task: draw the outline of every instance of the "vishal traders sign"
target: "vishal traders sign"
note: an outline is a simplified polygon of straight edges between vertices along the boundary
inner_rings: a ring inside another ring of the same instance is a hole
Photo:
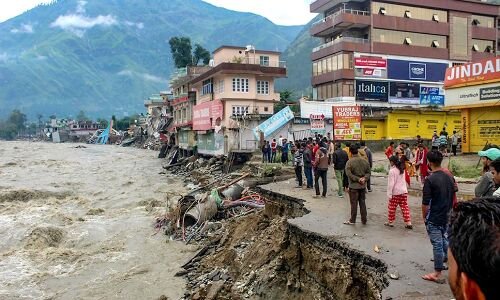
[[[361,106],[332,106],[334,122],[333,129],[334,127],[334,139],[338,141],[343,140],[361,140]]]
[[[266,138],[286,124],[294,118],[294,114],[288,106],[272,116],[268,119],[255,128],[253,130],[254,135],[258,141],[260,137],[260,132],[264,133],[264,138]]]
[[[464,86],[476,85],[496,82],[500,82],[500,57],[496,57],[494,58],[488,59],[476,62],[448,68],[446,72],[445,83],[445,88],[454,88]]]
[[[356,100],[371,101],[379,101],[388,102],[388,82],[382,81],[356,80]]]

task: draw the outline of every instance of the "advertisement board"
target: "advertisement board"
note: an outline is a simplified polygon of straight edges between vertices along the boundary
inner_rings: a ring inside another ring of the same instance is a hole
[[[326,131],[325,126],[325,116],[323,115],[311,115],[310,117],[311,133],[316,133],[324,135]]]
[[[347,140],[361,140],[361,106],[333,106],[332,110],[334,121],[333,127],[334,131],[334,140],[338,141]]]
[[[253,129],[254,135],[258,141],[260,137],[259,131],[264,134],[264,138],[268,137],[274,132],[286,124],[295,117],[289,106],[287,106]]]
[[[467,86],[490,83],[496,82],[500,82],[500,57],[496,57],[472,63],[457,66],[446,69],[445,84],[445,88],[453,88],[463,86]]]
[[[450,63],[444,62],[427,62],[407,60],[395,59],[388,59],[387,62],[388,73],[387,79],[415,81],[438,82],[443,82],[445,79],[445,74],[448,67]]]
[[[355,77],[364,77],[383,78],[387,78],[387,58],[384,56],[370,56],[355,54],[354,57],[354,61]]]
[[[193,130],[198,131],[204,131],[212,129],[222,120],[223,114],[223,105],[221,100],[215,100],[202,103],[193,107]]]
[[[390,86],[389,103],[400,104],[420,104],[420,84],[416,83],[398,82],[390,82]]]
[[[458,106],[481,105],[491,105],[495,103],[500,100],[500,83],[494,83],[492,84],[460,87],[460,88],[447,89],[446,92],[445,106]]]
[[[378,101],[387,102],[389,93],[389,86],[388,82],[384,81],[356,80],[356,87],[355,85],[356,93],[356,100],[369,101]]]
[[[441,106],[444,105],[445,98],[444,94],[444,90],[438,87],[422,86],[420,88],[420,104],[423,105],[437,105]]]

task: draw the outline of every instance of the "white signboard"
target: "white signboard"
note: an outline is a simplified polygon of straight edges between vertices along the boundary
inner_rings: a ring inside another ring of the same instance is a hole
[[[489,84],[472,86],[468,86],[459,88],[449,89],[446,90],[445,106],[457,106],[489,104],[494,103],[500,101],[500,83],[495,83],[493,84]]]

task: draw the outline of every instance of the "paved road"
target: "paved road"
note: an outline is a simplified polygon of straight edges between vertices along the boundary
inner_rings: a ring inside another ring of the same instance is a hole
[[[430,260],[432,256],[432,248],[426,233],[421,217],[421,199],[411,196],[409,202],[414,230],[405,230],[401,212],[398,208],[395,228],[389,228],[383,225],[387,218],[386,179],[380,177],[372,179],[373,191],[367,195],[368,225],[361,225],[359,213],[358,214],[358,222],[355,226],[344,225],[343,222],[349,218],[350,208],[348,198],[340,198],[336,196],[336,183],[333,179],[333,171],[329,170],[329,186],[326,198],[313,198],[314,191],[295,188],[295,180],[291,180],[267,185],[263,188],[306,200],[305,206],[312,212],[302,217],[289,220],[293,224],[297,225],[303,229],[339,239],[368,254],[378,257],[387,263],[389,272],[396,270],[400,275],[400,280],[391,280],[389,287],[383,291],[384,299],[391,297],[395,299],[453,299],[448,284],[438,284],[422,280],[421,276],[433,271],[433,264]],[[376,244],[382,250],[377,254],[373,249]]]

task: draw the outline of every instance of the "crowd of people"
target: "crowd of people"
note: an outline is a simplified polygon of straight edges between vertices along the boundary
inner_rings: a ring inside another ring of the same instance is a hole
[[[433,251],[434,272],[421,276],[425,280],[443,283],[442,271],[450,268],[449,277],[450,286],[457,299],[468,299],[471,295],[475,299],[492,299],[500,294],[498,287],[494,286],[494,278],[500,278],[500,149],[494,147],[479,153],[483,164],[483,173],[475,189],[476,200],[458,203],[457,199],[458,185],[452,173],[442,165],[443,158],[448,156],[448,148],[451,144],[451,154],[456,155],[459,142],[459,137],[455,130],[450,138],[444,128],[439,136],[435,133],[431,141],[431,150],[426,147],[421,137],[417,136],[416,143],[411,147],[407,142],[402,142],[397,145],[393,142],[385,149],[389,170],[387,178],[387,221],[384,225],[394,228],[397,206],[401,208],[405,228],[409,230],[413,229],[410,210],[408,203],[408,189],[411,185],[411,178],[415,178],[422,188],[422,216]],[[350,217],[343,223],[347,225],[356,224],[359,205],[361,224],[367,224],[366,194],[371,191],[370,177],[373,164],[373,154],[363,141],[352,143],[346,142],[341,144],[319,134],[293,143],[281,138],[277,141],[266,142],[266,161],[276,161],[276,153],[280,154],[282,163],[288,163],[288,152],[293,157],[292,161],[295,168],[297,187],[314,190],[314,197],[326,197],[328,184],[327,173],[332,166],[337,184],[337,196],[342,199],[347,191],[349,196],[350,208]],[[479,270],[489,271],[491,275],[481,272]]]

